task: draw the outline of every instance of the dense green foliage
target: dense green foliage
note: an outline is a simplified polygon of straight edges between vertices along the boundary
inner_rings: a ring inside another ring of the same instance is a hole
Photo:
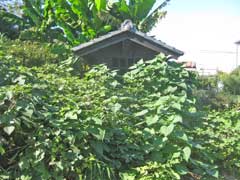
[[[9,37],[13,38],[18,36],[20,32],[22,32],[21,39],[28,39],[30,38],[35,40],[40,38],[43,41],[49,41],[56,39],[67,42],[74,45],[87,41],[112,30],[118,29],[121,23],[126,19],[131,19],[136,25],[139,30],[146,32],[150,31],[159,20],[165,16],[166,12],[160,11],[171,0],[166,0],[161,4],[154,6],[157,1],[155,0],[146,1],[142,0],[132,0],[128,1],[124,0],[115,1],[107,0],[60,0],[56,1],[46,0],[23,0],[22,11],[22,15],[18,16],[5,10],[0,10],[0,22],[6,25],[5,26],[1,26],[0,31],[6,33]],[[155,7],[155,9],[151,8]]]
[[[128,18],[132,19],[139,29],[148,32],[164,13],[159,10],[169,1],[165,1],[149,14],[155,1],[125,0],[114,2],[99,0],[67,1],[63,0],[57,1],[34,1],[24,0],[23,15],[19,17],[6,10],[0,10],[0,31],[13,39],[20,38],[12,41],[0,35],[0,179],[14,179],[21,180],[40,179],[127,180],[168,180],[176,179],[197,180],[201,179],[205,180],[218,179],[223,180],[240,179],[240,136],[239,85],[240,79],[239,68],[229,74],[221,73],[215,76],[207,77],[198,77],[182,68],[178,63],[168,62],[166,57],[159,56],[153,60],[145,62],[140,61],[122,76],[102,65],[94,67],[85,74],[87,68],[81,60],[73,56],[68,45],[59,42],[61,41],[75,44],[86,41],[118,27],[123,20]]]
[[[211,160],[216,162],[219,167],[221,174],[227,179],[239,179],[236,177],[240,177],[240,136],[240,113],[238,108],[234,108],[232,109],[227,109],[221,112],[214,111],[209,113],[206,117],[202,119],[202,122],[198,126],[194,132],[196,136],[195,135],[195,139],[201,139],[201,146],[205,147],[204,152]]]
[[[208,76],[198,77],[198,87],[196,91],[194,93],[197,99],[198,107],[202,108],[202,107],[206,108],[207,107],[211,109],[217,109],[219,110],[230,107],[239,106],[240,104],[240,94],[239,90],[240,84],[239,85],[240,79],[240,69],[238,68],[233,71],[229,73],[220,72],[215,75]]]
[[[194,109],[194,103],[191,93],[194,78],[178,64],[171,62],[166,62],[167,58],[160,57],[145,63],[141,61],[137,64],[127,73],[121,76],[103,66],[96,67],[91,70],[82,78],[78,75],[74,75],[72,66],[66,61],[58,62],[51,60],[52,56],[48,56],[49,60],[42,64],[32,65],[14,62],[14,58],[18,59],[19,55],[15,54],[9,57],[5,50],[1,50],[1,57],[0,116],[0,130],[1,143],[0,147],[1,159],[0,164],[1,178],[10,179],[96,179],[180,179],[180,177],[202,177],[202,179],[210,179],[218,176],[217,166],[205,156],[191,131],[191,122],[197,122],[198,117]]]
[[[0,4],[0,33],[4,33],[6,35],[10,38],[12,39],[16,39],[19,35],[21,30],[23,30],[19,28],[23,26],[22,19],[13,13],[7,12],[9,11],[5,8],[7,7],[2,5],[4,4]],[[17,10],[16,8],[15,11]]]
[[[202,110],[204,115],[196,126],[195,133],[195,139],[200,139],[203,147],[205,147],[205,153],[207,153],[210,159],[216,162],[219,167],[220,173],[225,179],[239,179],[240,175],[240,151],[239,147],[240,141],[239,137],[240,131],[240,127],[239,123],[240,115],[239,109],[240,105],[239,97],[240,97],[238,92],[240,79],[239,68],[236,68],[233,72],[229,73],[225,73],[221,72],[215,75],[209,76],[198,77],[198,88],[194,90],[194,96],[196,96],[197,102],[197,109]]]
[[[234,95],[238,95],[240,96],[240,67],[237,68],[228,75],[229,74],[222,74],[221,78],[223,83],[223,89],[224,91],[229,93],[230,94]]]

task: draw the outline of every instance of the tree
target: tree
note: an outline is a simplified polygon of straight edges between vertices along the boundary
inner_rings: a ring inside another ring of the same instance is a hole
[[[0,3],[0,24],[1,24],[0,28],[0,32],[5,34],[12,39],[14,39],[18,37],[19,36],[20,28],[21,26],[22,28],[23,19],[19,17],[20,13],[20,5],[21,5],[20,1],[16,0],[2,0]]]
[[[166,15],[166,11],[162,11],[161,9],[167,5],[167,3],[171,0],[165,0],[154,9],[153,8],[156,4],[159,1],[153,0],[146,1],[142,0],[130,0],[128,4],[125,0],[121,0],[118,2],[113,4],[111,9],[110,10],[110,14],[118,19],[122,22],[126,19],[130,19],[136,24],[137,28],[138,29],[144,32],[149,32],[154,26],[158,21]]]
[[[240,67],[238,67],[229,74],[222,75],[222,78],[224,87],[224,91],[225,91],[233,95],[240,95]]]
[[[120,0],[116,2],[109,0],[59,0],[55,1],[47,0],[23,0],[22,12],[23,12],[22,16],[16,18],[20,18],[22,22],[20,29],[28,29],[22,37],[32,37],[28,34],[31,27],[30,32],[37,32],[48,35],[48,37],[44,39],[49,39],[49,36],[53,39],[64,39],[73,45],[85,42],[98,36],[118,28],[125,19],[131,19],[138,29],[145,32],[150,31],[154,25],[158,22],[158,20],[165,16],[166,12],[160,11],[171,0],[166,0],[154,9],[152,9],[158,0],[151,0],[147,1],[141,0]]]

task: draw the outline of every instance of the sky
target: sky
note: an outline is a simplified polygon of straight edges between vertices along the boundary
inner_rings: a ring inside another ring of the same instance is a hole
[[[236,67],[236,52],[237,46],[233,43],[240,40],[240,0],[171,0],[169,4],[163,9],[167,11],[167,16],[157,24],[155,28],[150,33],[150,34],[172,46],[185,52],[185,54],[178,60],[187,61],[193,61],[197,63],[197,70],[203,69],[207,73],[213,73],[218,70],[222,71],[229,72]],[[240,64],[240,45],[239,47],[239,66]],[[157,1],[161,4],[161,0]]]

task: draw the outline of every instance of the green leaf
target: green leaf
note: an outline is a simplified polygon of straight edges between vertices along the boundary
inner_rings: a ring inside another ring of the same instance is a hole
[[[13,92],[11,91],[7,91],[6,94],[6,98],[7,96],[8,100],[11,100],[13,97]]]
[[[70,111],[65,114],[65,119],[69,119],[76,120],[78,119],[78,117],[75,111]]]
[[[150,116],[146,118],[146,121],[147,125],[151,125],[156,123],[159,119],[158,115],[154,115],[156,116]]]
[[[5,153],[5,149],[0,145],[0,155],[3,155]]]
[[[36,157],[35,163],[38,162],[42,161],[45,155],[45,152],[41,149],[37,149],[34,153],[35,159]]]
[[[65,169],[64,168],[62,161],[59,161],[55,163],[57,168],[59,168],[61,170]]]
[[[177,89],[177,87],[175,87],[169,86],[165,91],[165,93],[174,93]]]
[[[10,176],[6,175],[0,175],[0,179],[5,180],[9,180],[10,178]]]
[[[135,11],[134,13],[135,17],[136,17],[141,20],[147,16],[152,8],[156,1],[157,0],[147,0],[149,1],[143,0],[136,0],[136,1],[134,5],[134,11]]]
[[[185,83],[178,83],[180,84],[176,84],[180,87],[181,87],[186,90],[187,88],[187,84]]]
[[[126,0],[121,0],[115,4],[118,4],[118,10],[122,15],[123,17],[122,18],[126,17],[128,15],[130,18],[130,12],[129,7],[126,2]]]
[[[207,173],[211,176],[217,178],[219,178],[219,171],[217,169],[213,169],[211,170],[207,170]]]
[[[183,158],[187,163],[189,159],[191,154],[191,150],[188,146],[184,148],[183,151]]]
[[[8,134],[9,135],[13,134],[12,133],[15,129],[15,127],[13,126],[8,126],[3,128],[4,132]]]
[[[31,118],[33,114],[33,110],[28,108],[27,107],[23,113],[24,115],[30,118]]]
[[[25,15],[27,15],[34,24],[35,25],[40,26],[41,24],[42,17],[37,10],[37,7],[33,5],[35,4],[31,3],[33,2],[29,0],[24,0],[24,6],[23,10]]]
[[[115,103],[111,109],[114,113],[118,112],[121,108],[122,107],[121,104],[117,103],[116,104]]]
[[[182,116],[178,115],[177,114],[174,118],[173,123],[183,122],[182,121]]]
[[[175,159],[180,157],[181,155],[181,153],[179,152],[175,152],[174,154],[173,152],[172,158]]]
[[[112,28],[112,26],[110,25],[105,25],[104,28],[105,32],[109,32]]]
[[[182,131],[176,131],[175,134],[176,138],[180,139],[186,142],[188,141],[188,138],[186,134]]]
[[[143,110],[139,112],[135,113],[135,117],[143,116],[148,113],[148,110],[146,109],[144,110]]]
[[[104,129],[98,128],[91,128],[89,129],[88,130],[89,134],[90,133],[99,140],[103,141],[103,140],[105,136],[106,131]]]
[[[164,154],[158,151],[153,151],[150,155],[150,159],[153,161],[162,163],[166,160],[163,155]]]
[[[105,10],[106,6],[106,0],[95,0],[96,9],[99,11],[104,10]]]
[[[136,175],[132,173],[124,172],[126,173],[122,173],[120,174],[121,180],[135,180],[135,177]]]
[[[180,180],[181,179],[180,175],[172,170],[172,174],[176,177],[174,179]]]
[[[176,165],[176,171],[181,175],[186,175],[189,171],[187,167],[183,165],[179,164],[180,165]]]
[[[164,145],[165,139],[160,137],[155,137],[157,138],[153,140],[153,144],[156,148],[160,148]]]
[[[160,129],[160,133],[161,133],[165,136],[167,136],[171,134],[175,126],[174,124],[170,124],[169,126],[162,126]]]
[[[99,155],[103,155],[103,143],[99,141],[91,141],[90,143],[91,145],[94,149]]]
[[[13,80],[14,83],[18,83],[20,85],[24,85],[25,83],[25,78],[27,77],[20,75],[22,76],[20,76]]]
[[[177,103],[174,103],[173,101],[172,107],[178,110],[181,110],[181,104]]]
[[[92,119],[96,124],[101,125],[102,125],[103,121],[102,123],[102,119],[95,117],[92,118]]]

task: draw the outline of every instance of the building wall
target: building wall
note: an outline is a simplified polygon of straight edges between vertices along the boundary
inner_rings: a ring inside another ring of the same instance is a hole
[[[120,43],[112,45],[103,49],[101,49],[97,51],[83,57],[89,64],[89,65],[100,64],[106,64],[109,68],[118,69],[126,69],[130,66],[137,61],[141,59],[148,60],[153,59],[158,53],[154,51],[139,45],[128,40],[127,40]]]

